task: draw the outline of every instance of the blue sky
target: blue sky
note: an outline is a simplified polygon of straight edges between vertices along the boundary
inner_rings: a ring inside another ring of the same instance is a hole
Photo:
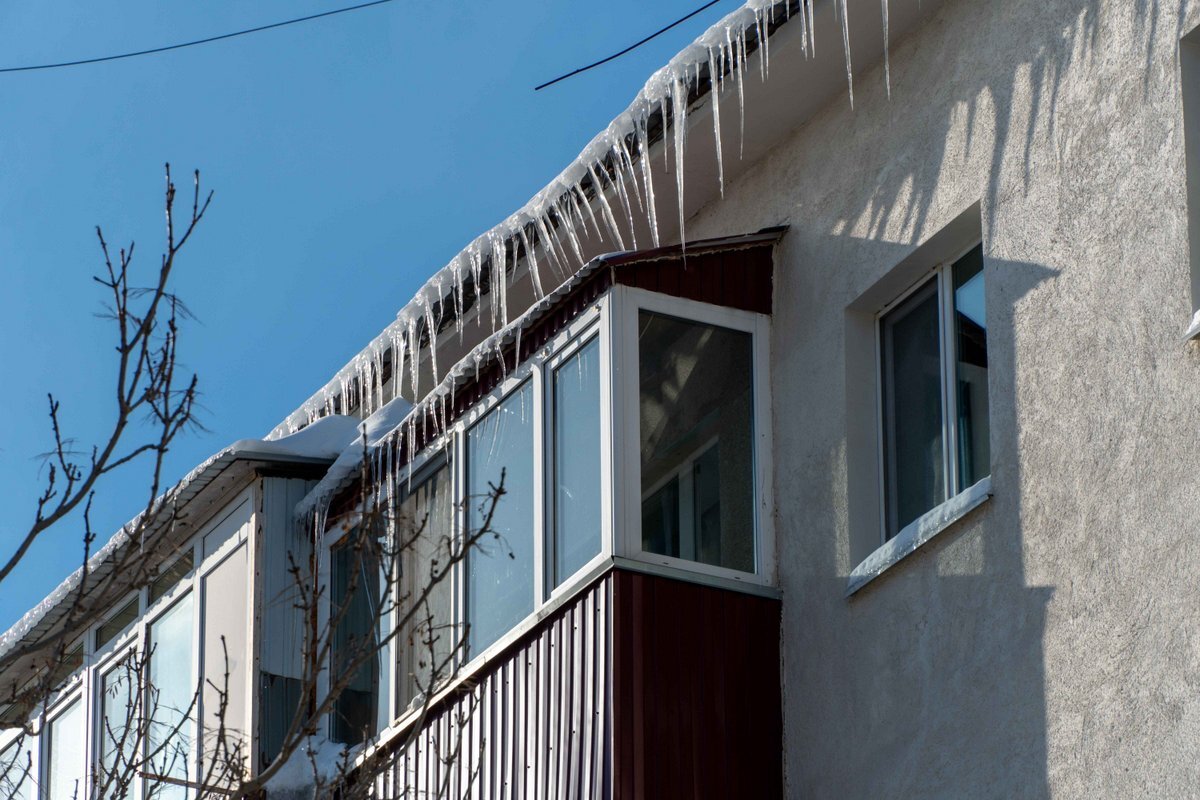
[[[55,393],[66,432],[88,446],[111,425],[114,353],[110,324],[94,316],[103,298],[91,278],[101,267],[93,226],[101,224],[111,245],[136,240],[140,275],[149,282],[161,253],[163,161],[184,178],[196,167],[216,193],[213,207],[176,268],[175,287],[198,319],[183,330],[179,359],[200,377],[203,431],[190,434],[171,451],[165,477],[173,482],[208,455],[236,439],[263,436],[381,330],[425,279],[475,236],[505,218],[559,172],[632,98],[649,74],[739,2],[727,0],[616,62],[535,94],[536,84],[616,51],[700,5],[698,0],[580,2],[516,0],[459,4],[399,0],[383,6],[197,48],[101,65],[0,75],[0,362],[7,380],[0,396],[0,551],[5,558],[28,528],[45,474],[39,455],[51,446],[45,394]],[[331,1],[177,4],[132,0],[116,5],[49,0],[0,8],[0,67],[81,58],[199,38],[338,7]],[[81,562],[81,521],[74,519],[47,533],[15,575],[0,585],[0,630],[5,629]],[[146,472],[134,467],[101,483],[91,521],[104,539],[145,503]]]

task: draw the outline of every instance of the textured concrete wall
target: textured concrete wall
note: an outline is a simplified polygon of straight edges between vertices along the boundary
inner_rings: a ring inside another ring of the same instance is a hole
[[[1179,340],[1192,315],[1178,40],[1200,21],[1200,3],[1166,0],[950,0],[921,30],[892,49],[892,97],[886,99],[880,70],[858,77],[854,111],[843,97],[778,147],[689,223],[689,238],[738,233],[784,222],[792,226],[778,252],[773,347],[777,529],[784,605],[786,777],[789,797],[1188,797],[1200,791],[1200,389],[1200,347]],[[850,485],[847,412],[861,387],[847,377],[847,308],[926,239],[978,202],[987,264],[993,498],[852,598],[843,597],[847,575],[857,562],[848,509],[862,488]],[[839,46],[831,30],[823,46]]]

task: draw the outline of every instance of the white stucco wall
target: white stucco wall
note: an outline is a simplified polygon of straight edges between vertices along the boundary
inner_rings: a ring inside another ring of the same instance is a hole
[[[858,78],[853,111],[843,97],[770,153],[689,222],[688,238],[740,233],[779,223],[792,226],[777,252],[772,378],[780,577],[784,596],[786,776],[789,797],[1192,797],[1200,783],[1200,491],[1200,347],[1179,339],[1192,315],[1178,39],[1200,21],[1200,4],[1153,0],[950,0],[921,31],[892,48],[892,99],[886,98],[880,69]],[[848,600],[845,579],[863,554],[850,514],[862,491],[849,474],[855,459],[847,410],[857,403],[855,375],[847,376],[847,308],[922,243],[977,202],[985,250],[989,329],[993,498]]]

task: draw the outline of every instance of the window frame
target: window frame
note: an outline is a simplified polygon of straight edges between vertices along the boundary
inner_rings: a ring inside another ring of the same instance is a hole
[[[955,337],[953,268],[959,261],[983,244],[981,237],[975,237],[968,246],[954,251],[951,256],[939,259],[901,292],[875,312],[873,323],[874,339],[875,408],[877,471],[879,491],[879,543],[883,545],[897,537],[908,527],[969,489],[971,485],[960,485],[958,449],[958,410],[957,393],[954,389],[957,376],[957,348]],[[889,498],[887,432],[888,425],[884,391],[886,381],[883,347],[884,318],[902,306],[909,299],[920,292],[936,281],[934,295],[937,300],[939,369],[941,406],[942,467],[944,476],[943,495],[935,505],[905,525],[896,524],[896,531],[889,535],[892,510]],[[985,282],[986,299],[986,257],[979,273]],[[991,463],[987,473],[977,483],[991,477]],[[989,426],[991,406],[989,397]]]
[[[614,534],[618,555],[645,565],[760,586],[774,586],[776,569],[772,464],[772,419],[769,376],[771,324],[768,315],[700,302],[619,284],[612,289],[615,309],[613,316],[614,349],[619,348],[623,368],[613,377],[621,411],[613,420],[614,432],[625,473],[616,502],[621,502],[619,530]],[[754,451],[752,455],[754,504],[755,569],[753,573],[644,551],[642,547],[641,520],[640,392],[638,333],[638,318],[641,310],[693,322],[749,333],[752,347],[751,400]]]

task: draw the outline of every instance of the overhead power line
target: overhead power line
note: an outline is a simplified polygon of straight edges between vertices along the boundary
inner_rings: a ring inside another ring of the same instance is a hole
[[[534,92],[543,89],[574,76],[614,60],[645,44],[664,33],[722,1],[720,0],[711,0],[683,17],[667,25],[626,48],[605,58],[574,70],[534,87]]]
[[[390,3],[395,0],[373,0],[363,3],[232,32],[169,45],[118,54],[53,63],[8,67],[0,68],[0,73],[10,73],[52,69],[113,61],[176,50],[233,38],[301,23]]]

